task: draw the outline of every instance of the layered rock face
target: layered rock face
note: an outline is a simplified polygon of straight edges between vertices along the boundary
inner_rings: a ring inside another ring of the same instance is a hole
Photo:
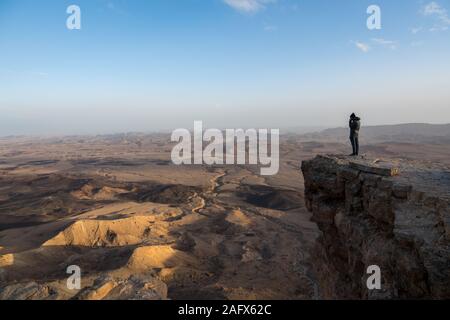
[[[314,267],[322,299],[407,299],[411,298],[426,299],[439,299],[450,298],[450,172],[445,168],[434,168],[421,163],[402,161],[394,162],[329,155],[302,162],[302,169],[305,181],[305,198],[306,204],[321,232],[312,256]],[[368,266],[379,266],[381,273],[381,289],[368,289],[367,280],[372,274],[367,272]]]

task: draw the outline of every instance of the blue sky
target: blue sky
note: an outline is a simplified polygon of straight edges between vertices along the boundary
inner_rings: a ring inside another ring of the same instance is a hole
[[[194,120],[203,120],[208,127],[260,127],[281,128],[299,126],[345,126],[349,112],[358,112],[366,124],[385,124],[412,122],[450,123],[450,0],[429,1],[415,0],[182,0],[41,0],[0,0],[0,135],[26,134],[110,133],[128,131],[149,131],[192,126]],[[366,28],[367,7],[372,4],[380,5],[382,15],[382,29],[370,31]],[[66,8],[73,3],[81,8],[82,30],[67,30],[66,25]]]

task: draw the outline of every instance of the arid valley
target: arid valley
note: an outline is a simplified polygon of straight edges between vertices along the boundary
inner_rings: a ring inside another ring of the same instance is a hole
[[[346,135],[337,129],[313,134],[283,133],[280,143],[280,170],[278,175],[263,177],[256,166],[177,166],[171,163],[170,154],[173,144],[167,134],[127,134],[49,138],[9,137],[0,139],[0,299],[316,299],[324,297],[309,255],[321,233],[306,207],[304,178],[301,169],[301,163],[318,155],[333,154],[348,155],[349,149]],[[443,173],[448,172],[450,165],[450,126],[444,126],[435,132],[432,125],[423,132],[414,127],[393,126],[392,132],[384,128],[374,128],[361,137],[363,158],[380,159],[437,166]],[[69,265],[80,266],[82,274],[80,290],[69,290],[66,285]],[[411,137],[408,130],[420,133]]]

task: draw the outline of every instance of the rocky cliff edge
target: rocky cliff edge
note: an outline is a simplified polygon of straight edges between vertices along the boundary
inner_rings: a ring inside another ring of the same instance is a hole
[[[320,290],[320,297],[327,299],[407,299],[412,298],[425,299],[429,298],[436,299],[450,298],[450,171],[443,167],[437,167],[417,162],[356,158],[332,155],[318,157],[301,163],[305,181],[305,199],[307,208],[312,212],[312,218],[317,224],[321,232],[312,256],[314,268]],[[367,284],[368,266],[379,266],[381,273],[381,289],[369,290]]]

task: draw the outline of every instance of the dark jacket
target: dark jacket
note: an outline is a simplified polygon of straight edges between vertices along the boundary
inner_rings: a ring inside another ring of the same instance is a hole
[[[351,118],[349,122],[349,126],[351,131],[351,134],[358,134],[361,126],[360,118],[358,117],[354,117],[356,118]]]

